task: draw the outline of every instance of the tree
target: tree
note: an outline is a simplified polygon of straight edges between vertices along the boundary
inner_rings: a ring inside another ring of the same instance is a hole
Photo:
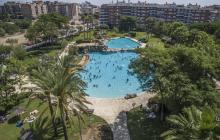
[[[51,13],[49,14],[44,14],[39,17],[38,21],[41,22],[50,22],[54,23],[57,27],[58,28],[60,29],[64,27],[68,24],[69,20],[68,18],[57,13]]]
[[[148,32],[152,32],[154,30],[152,30],[154,25],[155,25],[158,20],[158,19],[152,17],[148,17],[150,18],[147,18],[145,22],[146,28],[146,29]]]
[[[220,37],[220,28],[219,28],[215,31],[215,35],[216,39],[219,39]]]
[[[86,31],[85,27],[86,21],[86,15],[82,15],[81,17],[83,22],[83,29],[84,41],[86,38]]]
[[[0,37],[4,36],[5,34],[5,30],[2,28],[0,28]]]
[[[12,23],[1,23],[0,21],[0,27],[4,29],[6,33],[10,34],[10,35],[15,33],[19,31],[19,27]]]
[[[16,20],[15,21],[15,25],[16,25],[21,29],[26,29],[31,25],[32,21],[28,19],[18,19]]]
[[[131,31],[136,28],[136,18],[131,16],[122,16],[121,15],[120,20],[119,30],[122,31],[128,32]]]
[[[24,60],[25,56],[26,58],[27,53],[24,47],[22,46],[16,46],[15,48],[14,46],[12,53],[13,51],[13,55],[16,59],[20,60]]]
[[[206,52],[210,53],[216,50],[212,50],[215,49],[215,42],[212,36],[211,36],[205,32],[204,31],[200,31],[193,29],[195,30],[191,30],[190,33],[188,44],[189,47],[195,47],[204,52],[204,53],[208,53]]]
[[[13,75],[13,70],[11,66],[1,65],[0,68],[0,74],[1,72],[0,79],[0,111],[1,113],[5,113],[14,106],[18,103],[17,93],[15,93],[15,89],[14,85],[17,84],[17,80],[15,75]]]
[[[188,26],[182,25],[184,26],[175,27],[177,28],[173,27],[174,29],[172,34],[171,32],[171,36],[172,38],[175,42],[176,43],[181,43],[182,44],[187,43],[189,35],[189,31],[187,27]]]
[[[205,103],[211,106],[219,106],[219,101],[220,95],[215,89],[215,84],[213,81],[212,77],[215,77],[216,70],[215,67],[215,63],[210,55],[205,54],[201,51],[195,48],[190,48],[182,46],[177,46],[174,48],[159,49],[157,48],[139,49],[138,51],[140,52],[142,57],[132,62],[130,66],[134,71],[137,75],[142,85],[142,88],[145,89],[150,87],[157,91],[159,98],[159,102],[161,105],[161,120],[163,117],[163,111],[164,107],[171,112],[176,113],[183,109],[181,108],[187,107],[191,105],[200,106],[204,106]]]
[[[216,118],[217,114],[214,110],[209,107],[205,107],[202,111],[198,109],[194,106],[191,106],[193,107],[183,109],[183,113],[178,115],[172,115],[167,118],[167,121],[171,124],[172,128],[161,135],[165,140],[184,140],[188,139],[199,140],[208,140],[206,139],[212,140],[216,140],[220,138],[220,123],[216,121]]]
[[[55,13],[51,13],[53,14],[48,14],[40,16],[38,20],[31,26],[29,28],[25,37],[32,41],[36,42],[38,40],[49,41],[49,43],[53,43],[58,36],[59,34],[58,30],[63,28],[67,27],[68,19],[69,18],[67,18]]]
[[[54,130],[54,135],[57,136],[57,127],[55,121],[55,115],[52,103],[51,95],[52,97],[52,91],[54,87],[54,80],[53,82],[54,77],[52,76],[54,76],[48,68],[48,71],[46,67],[46,69],[42,67],[37,68],[39,69],[33,71],[32,73],[32,77],[31,78],[33,83],[37,85],[41,90],[39,91],[43,91],[41,93],[42,96],[47,98],[49,108],[51,117],[52,119],[52,123]]]
[[[57,98],[59,110],[61,118],[64,134],[64,136],[65,140],[68,140],[67,129],[66,124],[66,120],[65,118],[69,119],[68,112],[69,110],[70,100],[72,105],[70,105],[75,107],[75,111],[85,111],[86,107],[85,103],[88,103],[85,98],[84,88],[86,85],[80,78],[77,74],[78,69],[77,60],[74,56],[66,56],[66,57],[59,59],[54,68],[54,73],[53,71],[54,77],[54,84],[53,95]]]
[[[50,126],[50,124],[49,117],[45,117],[44,114],[45,114],[47,110],[46,109],[37,117],[39,118],[35,120],[31,126],[31,129],[33,133],[34,139],[35,140],[47,140],[51,139],[51,137],[53,134],[53,132]]]
[[[53,40],[58,37],[58,29],[55,24],[56,23],[49,22],[45,24],[44,28],[45,29],[41,31],[43,31],[42,34],[44,40],[49,40],[50,43],[55,41]]]
[[[71,114],[74,114],[79,111],[83,111],[85,112],[87,108],[84,104],[84,103],[88,103],[85,98],[84,87],[87,85],[82,81],[77,73],[80,67],[77,65],[78,61],[78,56],[76,55],[70,55],[72,56],[67,56],[63,58],[58,58],[57,62],[55,63],[49,63],[49,68],[40,68],[36,71],[34,71],[33,76],[34,83],[35,83],[43,90],[42,95],[47,97],[48,103],[50,110],[53,122],[56,115],[57,116],[58,115],[54,112],[59,112],[63,128],[65,140],[69,139],[68,138],[67,131],[67,123],[66,118],[70,123],[71,121],[71,116],[69,116],[70,112],[74,112]],[[55,111],[51,103],[51,99],[52,95],[54,97],[56,102],[57,102],[57,108],[59,108],[59,111]],[[71,110],[70,108],[69,106],[71,106]]]

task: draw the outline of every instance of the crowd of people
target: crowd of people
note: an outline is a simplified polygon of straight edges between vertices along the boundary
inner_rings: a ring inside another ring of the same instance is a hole
[[[128,55],[125,53],[118,52],[113,54],[103,54],[96,56],[96,54],[90,54],[90,61],[88,65],[86,67],[85,71],[81,74],[83,79],[90,84],[92,84],[92,87],[97,88],[100,86],[96,80],[107,77],[107,79],[105,79],[106,83],[105,83],[108,88],[112,87],[114,80],[117,80],[117,82],[124,82],[122,81],[123,79],[126,85],[127,83],[130,87],[132,84],[132,80],[130,79],[131,74],[126,65],[129,64],[131,59],[135,58],[135,56],[133,55]],[[124,76],[123,78],[124,73],[126,73],[126,77]]]

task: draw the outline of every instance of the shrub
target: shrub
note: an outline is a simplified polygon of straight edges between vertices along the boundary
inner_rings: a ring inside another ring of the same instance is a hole
[[[0,28],[0,37],[4,36],[5,34],[5,30],[2,28]]]
[[[13,46],[13,45],[18,43],[18,40],[16,39],[10,38],[6,40],[6,44],[7,43]]]
[[[13,52],[14,57],[18,59],[19,60],[24,60],[24,58],[25,58],[27,54],[26,51],[23,46],[16,46],[18,47],[14,47]]]
[[[16,25],[21,29],[27,29],[31,24],[31,20],[27,19],[19,19],[15,21],[15,25]]]
[[[136,37],[136,32],[129,32],[129,35],[132,37]]]
[[[4,23],[3,26],[2,26],[6,33],[10,34],[10,35],[15,33],[19,31],[18,25],[17,27],[15,24],[8,23]]]
[[[61,46],[62,48],[66,47],[68,45],[68,41],[64,39],[63,41],[62,39]]]
[[[147,39],[146,38],[142,38],[138,40],[141,42],[144,43],[148,42],[147,41]]]

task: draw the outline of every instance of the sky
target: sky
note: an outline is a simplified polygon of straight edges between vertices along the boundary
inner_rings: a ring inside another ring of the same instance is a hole
[[[170,3],[176,2],[174,3],[179,4],[189,4],[187,3],[197,4],[195,3],[202,5],[202,6],[207,5],[211,5],[216,4],[220,5],[220,0],[146,0],[149,3],[158,3],[163,4],[167,2]],[[107,3],[111,3],[113,1],[111,0],[86,0],[88,1],[94,4],[99,5]],[[84,2],[85,0],[57,0],[59,1],[72,2],[76,2],[81,3],[79,2]],[[144,2],[145,0],[129,0],[132,2],[136,2],[140,1]],[[3,3],[7,1],[13,1],[11,0],[0,0],[0,3]],[[33,1],[31,0],[14,0],[17,1],[24,1],[22,2]],[[115,2],[118,0],[112,0]],[[120,0],[118,1],[123,1],[121,0]],[[124,0],[126,1],[128,0]]]

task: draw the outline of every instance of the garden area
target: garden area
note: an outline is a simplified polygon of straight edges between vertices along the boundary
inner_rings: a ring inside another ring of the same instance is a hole
[[[130,133],[130,138],[133,140],[141,140],[145,139],[154,140],[161,140],[160,134],[163,132],[167,129],[167,124],[166,126],[164,121],[164,123],[161,123],[159,116],[159,114],[156,114],[157,117],[155,119],[147,117],[147,111],[143,108],[138,107],[128,112],[127,117],[128,129]]]
[[[20,132],[22,128],[26,129],[30,129],[30,125],[33,125],[33,128],[39,136],[39,138],[46,137],[48,138],[46,139],[52,139],[63,140],[63,137],[61,133],[58,137],[53,137],[53,135],[49,135],[53,132],[51,132],[51,128],[47,124],[50,118],[48,118],[49,114],[49,109],[48,111],[47,103],[42,101],[43,100],[36,99],[32,100],[24,99],[22,100],[21,100],[19,105],[15,106],[14,108],[24,109],[25,113],[20,115],[16,119],[16,113],[14,112],[8,115],[12,117],[12,118],[5,122],[0,124],[0,137],[5,140],[8,139],[12,140],[16,140],[21,136]],[[88,116],[89,115],[83,115],[83,122],[81,122],[81,128],[84,135],[89,127],[93,127],[106,126],[106,122],[102,119],[96,116],[92,115]],[[68,127],[68,133],[70,140],[79,140],[80,138],[80,130],[78,122],[77,117],[72,117],[74,124]],[[36,119],[37,120],[34,120],[32,124],[27,123],[26,121],[21,128],[16,127],[16,122],[20,120],[23,120],[28,117],[30,112],[35,111],[33,110],[38,110],[39,112],[35,115]]]

